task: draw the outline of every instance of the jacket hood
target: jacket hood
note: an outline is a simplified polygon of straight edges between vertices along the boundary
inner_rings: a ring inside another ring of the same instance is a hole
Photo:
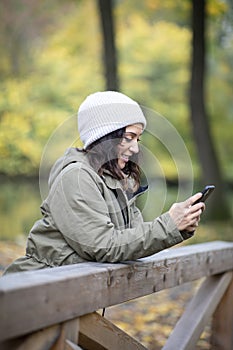
[[[51,169],[48,182],[49,187],[50,189],[52,185],[57,177],[61,172],[64,168],[66,168],[69,164],[79,162],[87,162],[85,153],[80,151],[76,148],[68,148],[63,156],[58,159],[55,163]]]
[[[93,170],[87,158],[87,153],[83,152],[76,148],[68,148],[63,156],[58,159],[53,166],[50,172],[48,183],[49,189],[50,189],[56,179],[62,171],[64,169],[69,165],[73,163],[78,163],[76,162],[82,163]],[[144,186],[140,186],[136,192],[132,191],[134,184],[134,179],[129,180],[128,186],[132,189],[127,191],[127,195],[129,199],[130,199],[144,193],[148,189],[148,185]],[[108,187],[114,189],[119,187],[119,181],[112,177],[111,173],[105,169],[104,176],[102,176],[103,180],[107,183]]]

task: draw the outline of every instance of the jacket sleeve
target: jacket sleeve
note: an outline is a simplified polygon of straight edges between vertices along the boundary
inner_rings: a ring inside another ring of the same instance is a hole
[[[67,242],[77,253],[81,257],[86,260],[104,262],[117,262],[129,260],[133,260],[153,254],[183,241],[183,238],[168,213],[165,213],[151,222],[143,222],[141,219],[139,224],[134,227],[120,230],[115,228],[110,218],[107,204],[95,179],[94,175],[84,169],[72,169],[64,175],[57,185],[50,198],[50,202],[49,206],[53,220]]]

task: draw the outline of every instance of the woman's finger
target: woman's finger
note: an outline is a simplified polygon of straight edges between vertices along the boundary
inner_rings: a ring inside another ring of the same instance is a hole
[[[202,194],[203,193],[199,192],[190,197],[186,200],[187,206],[192,206],[196,201],[202,197]]]

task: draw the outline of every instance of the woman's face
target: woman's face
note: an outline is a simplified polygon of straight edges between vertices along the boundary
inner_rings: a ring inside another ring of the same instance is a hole
[[[143,127],[141,123],[137,123],[126,127],[126,130],[123,136],[121,143],[117,146],[118,148],[118,164],[120,168],[121,169],[125,169],[124,168],[132,155],[139,152],[139,148],[138,145],[139,139],[142,134],[143,130]]]

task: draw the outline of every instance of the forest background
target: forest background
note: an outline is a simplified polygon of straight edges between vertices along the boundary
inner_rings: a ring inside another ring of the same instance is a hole
[[[34,220],[40,216],[39,207],[41,200],[38,178],[42,158],[46,149],[46,161],[43,165],[43,170],[46,176],[55,158],[61,155],[66,147],[71,145],[70,128],[76,132],[76,113],[79,105],[88,94],[105,89],[105,80],[103,54],[103,39],[97,1],[93,0],[51,0],[47,2],[39,2],[35,0],[3,0],[0,4],[0,92],[0,156],[1,194],[0,198],[1,218],[1,239],[12,239],[27,234]],[[150,0],[140,1],[114,1],[115,39],[120,90],[146,106],[160,113],[174,126],[182,137],[191,157],[194,171],[194,190],[199,190],[201,185],[201,167],[197,152],[190,120],[189,97],[191,70],[192,32],[191,23],[192,1],[161,1]],[[205,102],[209,120],[209,126],[223,178],[222,192],[227,193],[227,200],[232,215],[233,145],[232,141],[233,103],[232,95],[233,77],[232,73],[233,63],[233,16],[232,1],[210,0],[206,4],[206,61]],[[177,170],[163,145],[156,143],[149,146],[156,149],[167,182],[173,184],[177,181]],[[156,169],[150,168],[150,177],[156,177]],[[52,139],[53,143],[49,152],[46,147]],[[167,208],[173,200],[173,196],[168,197]],[[66,131],[67,120],[69,125]]]
[[[106,89],[105,69],[103,57],[103,38],[98,0],[1,0],[0,5],[0,224],[0,269],[24,253],[26,237],[33,223],[41,215],[39,208],[43,195],[39,181],[39,174],[47,180],[48,172],[52,164],[77,137],[76,114],[79,105],[88,94]],[[192,29],[191,24],[192,0],[143,0],[115,0],[113,8],[119,89],[147,107],[160,113],[173,125],[184,141],[191,158],[194,172],[194,190],[199,190],[203,185],[203,171],[197,150],[197,145],[193,136],[193,126],[190,119],[189,93],[190,89],[192,49]],[[206,68],[204,100],[207,112],[209,127],[222,177],[221,189],[231,215],[218,223],[214,215],[201,223],[197,233],[187,244],[217,239],[232,240],[233,141],[233,5],[231,0],[207,0],[206,5],[206,52],[205,56]],[[167,291],[165,295],[160,293],[106,311],[106,315],[114,322],[140,340],[151,350],[161,349],[197,284]],[[168,153],[162,144],[148,138],[144,140],[149,148],[153,148],[163,171],[169,187],[164,210],[176,199],[177,170]],[[209,349],[209,334],[207,328],[197,345],[197,349]],[[149,176],[157,178],[156,168],[150,163]],[[151,212],[146,214],[150,219],[154,209],[152,205]]]

